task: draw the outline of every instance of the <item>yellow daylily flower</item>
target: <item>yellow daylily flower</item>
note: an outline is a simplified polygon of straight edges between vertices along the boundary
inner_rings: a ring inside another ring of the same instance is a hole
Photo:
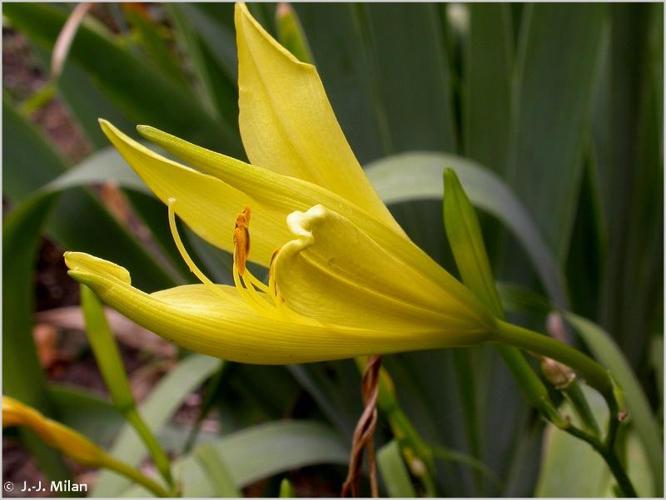
[[[495,328],[495,320],[474,295],[409,240],[371,186],[342,133],[314,66],[299,62],[263,30],[243,4],[237,4],[235,14],[239,67],[240,131],[250,164],[210,151],[148,126],[138,126],[139,133],[189,165],[165,158],[127,136],[106,121],[99,121],[104,133],[151,190],[168,208],[170,226],[179,252],[202,283],[147,294],[131,286],[130,272],[118,265],[81,253],[65,254],[70,275],[92,288],[101,299],[144,327],[188,349],[235,361],[265,364],[298,363],[404,351],[468,345],[487,340]],[[185,250],[176,227],[177,216],[206,241],[234,254],[234,286],[213,284],[197,267]],[[244,266],[247,259],[269,268],[268,284],[262,283]]]
[[[100,466],[105,464],[107,460],[107,453],[78,432],[46,417],[36,410],[8,396],[2,396],[2,413],[3,427],[18,426],[26,426],[33,430],[44,442],[68,455],[80,463],[91,466]]]

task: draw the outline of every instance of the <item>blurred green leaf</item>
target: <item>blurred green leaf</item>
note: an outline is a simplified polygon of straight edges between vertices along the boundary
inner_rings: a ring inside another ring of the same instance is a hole
[[[436,5],[424,3],[412,4],[404,3],[384,4],[379,3],[359,5],[361,23],[366,32],[365,42],[368,46],[371,76],[377,91],[379,117],[386,129],[386,154],[412,150],[436,150],[456,152],[457,134],[454,128],[451,92],[451,78],[448,57],[442,46],[443,36]]]
[[[115,340],[105,316],[102,304],[91,289],[81,284],[81,305],[84,317],[86,335],[91,346],[100,372],[114,404],[128,422],[135,430],[148,450],[157,468],[170,487],[173,483],[170,472],[170,462],[164,451],[138,412],[121,357]]]
[[[301,365],[291,365],[287,368],[301,386],[311,396],[328,419],[345,438],[351,439],[358,416],[362,411],[358,389],[360,382],[358,371],[351,361],[343,361],[332,363],[317,363]]]
[[[152,70],[145,63],[115,41],[109,34],[98,28],[94,30],[84,22],[80,27],[70,49],[70,57],[85,68],[129,119],[137,123],[146,122],[198,143],[216,147],[233,156],[240,156],[241,149],[229,126],[216,121],[198,103],[192,94],[185,91],[167,78]],[[67,17],[68,13],[52,5],[22,3],[9,6],[2,11],[13,25],[37,43],[47,48],[52,46]]]
[[[58,384],[50,384],[47,388],[50,399],[57,410],[58,421],[80,432],[97,444],[103,447],[108,446],[112,439],[123,424],[124,420],[116,408],[108,401],[103,399],[93,392],[73,386],[69,386]]]
[[[516,194],[523,202],[533,217],[548,246],[554,253],[560,263],[566,255],[573,223],[582,172],[586,130],[591,118],[594,85],[599,73],[607,15],[605,6],[598,4],[573,5],[531,4],[525,6],[516,61],[516,83],[514,89],[514,112],[512,128],[513,143],[508,178]]]
[[[35,306],[34,301],[33,279],[41,229],[53,205],[54,195],[43,194],[26,200],[5,219],[3,229],[3,322],[3,394],[13,397],[43,412],[47,415],[54,416],[53,408],[46,390],[46,379],[38,359],[33,337],[33,315]],[[35,457],[40,467],[49,478],[55,481],[69,478],[69,473],[59,454],[29,431],[20,428],[19,433],[26,446]]]
[[[442,176],[445,167],[451,167],[459,177],[472,203],[479,208],[490,213],[504,223],[525,248],[549,295],[555,304],[566,305],[566,288],[554,256],[546,245],[528,212],[507,186],[495,174],[472,161],[457,156],[432,153],[411,153],[396,155],[367,165],[366,172],[376,190],[387,204],[416,199],[441,199],[443,191]]]
[[[346,447],[332,430],[316,422],[286,420],[257,425],[207,443],[214,448],[227,467],[238,488],[244,487],[258,480],[301,467],[318,464],[333,464],[346,465],[349,457]],[[183,496],[188,497],[214,496],[213,488],[194,456],[187,456],[180,459],[175,465],[175,476],[181,479],[183,486]],[[143,490],[134,487],[123,492],[122,496],[140,496]]]
[[[225,464],[214,446],[208,442],[198,447],[193,454],[195,458],[204,472],[209,483],[212,487],[214,497],[226,497],[237,498],[242,496]]]
[[[292,7],[287,3],[280,3],[276,9],[276,16],[277,38],[281,45],[287,49],[299,60],[306,63],[314,63],[313,57],[299,19]]]
[[[544,436],[544,447],[542,468],[535,494],[540,497],[615,497],[613,489],[614,480],[605,462],[589,445],[553,426],[549,425]],[[626,460],[628,473],[640,496],[654,496],[654,484],[644,452],[633,432],[629,432],[626,448],[627,455]],[[602,397],[591,389],[585,387],[585,396],[590,403],[596,418],[600,421],[607,419],[607,409]],[[562,411],[575,419],[575,413],[566,402]]]
[[[380,116],[379,104],[374,79],[370,72],[369,57],[365,49],[359,6],[352,4],[319,4],[297,3],[293,5],[301,21],[325,88],[339,122],[353,150],[362,164],[366,162],[383,156],[388,153],[387,144],[385,119]],[[337,27],[333,31],[330,26]]]
[[[213,65],[213,61],[205,59],[204,53],[204,49],[196,32],[194,27],[186,15],[183,15],[180,5],[175,4],[168,4],[166,7],[170,18],[174,25],[175,34],[180,46],[187,55],[186,60],[190,67],[195,79],[195,89],[199,98],[204,104],[209,112],[215,116],[221,116],[220,113],[222,106],[218,107],[216,100],[215,82],[212,77]],[[223,85],[228,86],[228,82],[224,82]]]
[[[92,194],[80,189],[75,189],[58,198],[45,230],[50,236],[67,249],[87,252],[116,262],[135,271],[134,278],[137,285],[148,291],[171,287],[175,281],[124,227],[113,218]],[[65,163],[32,125],[19,115],[6,100],[3,104],[3,140],[6,146],[3,150],[3,191],[11,202],[21,201],[66,171]],[[93,156],[87,161],[92,163],[99,162],[98,171],[105,171],[113,157],[103,154],[99,157]]]
[[[573,326],[597,359],[608,368],[622,389],[636,433],[644,448],[654,478],[656,495],[660,495],[663,490],[663,449],[661,445],[661,440],[654,438],[660,435],[660,429],[640,384],[622,352],[607,333],[594,323],[572,313],[565,313],[565,317]]]
[[[616,4],[609,7],[612,22],[594,123],[594,143],[600,182],[600,190],[609,236],[608,257],[605,265],[599,314],[600,324],[611,333],[642,378],[646,376],[644,358],[651,334],[663,331],[663,59],[663,5]]]
[[[469,32],[465,55],[464,120],[464,151],[466,156],[477,161],[501,175],[506,171],[510,144],[511,100],[511,83],[513,72],[514,46],[512,30],[511,8],[509,4],[481,4],[473,3],[467,5],[469,13]]]
[[[280,484],[279,497],[282,498],[291,498],[295,497],[295,494],[293,486],[287,478],[283,478]]]
[[[149,12],[140,8],[136,8],[130,4],[121,5],[123,12],[132,29],[138,34],[138,43],[146,54],[147,58],[155,67],[159,71],[175,83],[187,90],[188,84],[187,79],[182,67],[180,66],[178,56],[169,45],[164,33],[166,31],[164,27],[152,19]]]
[[[393,440],[378,450],[377,457],[377,466],[389,496],[391,497],[414,498],[416,495],[408,472],[403,460],[400,448],[397,441]]]
[[[104,314],[101,302],[87,286],[81,284],[81,307],[83,311],[86,335],[91,346],[101,374],[110,393],[114,405],[122,412],[134,407],[134,400],[120,354],[114,338]]]
[[[626,358],[607,332],[593,322],[567,311],[562,311],[563,316],[575,329],[586,345],[603,365],[607,367],[623,391],[624,397],[635,432],[645,450],[645,454],[655,480],[655,491],[660,494],[663,487],[663,451],[660,441],[654,438],[661,432],[644,392]],[[500,288],[502,300],[506,309],[513,312],[534,311],[545,316],[555,307],[535,292],[519,287],[505,285]]]
[[[139,407],[139,412],[151,430],[155,433],[165,424],[182,403],[184,398],[200,385],[218,366],[219,360],[210,357],[199,355],[190,355],[182,361],[161,380],[146,399]],[[113,456],[135,466],[147,455],[141,441],[135,433],[133,428],[128,424],[123,427],[110,452]],[[102,471],[99,475],[91,495],[95,496],[110,497],[118,495],[130,485],[127,480],[108,471]]]

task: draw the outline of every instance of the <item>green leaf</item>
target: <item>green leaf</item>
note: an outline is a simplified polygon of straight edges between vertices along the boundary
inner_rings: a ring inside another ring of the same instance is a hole
[[[559,305],[565,305],[567,301],[563,278],[553,255],[541,236],[540,232],[525,208],[506,185],[495,174],[474,162],[457,156],[432,153],[411,153],[396,155],[367,165],[366,172],[376,190],[387,205],[415,199],[441,199],[443,191],[442,176],[445,167],[451,167],[459,177],[466,192],[474,205],[498,218],[503,224],[509,228],[516,238],[524,247],[548,294],[553,302]]]
[[[663,486],[663,453],[660,441],[653,437],[660,434],[660,428],[652,412],[647,398],[639,382],[622,352],[606,331],[592,322],[573,313],[560,310],[567,321],[571,324],[587,346],[601,363],[606,366],[623,391],[623,394],[636,435],[644,449],[655,483],[655,490],[660,496]],[[543,316],[555,308],[545,299],[534,292],[519,287],[503,285],[500,289],[502,300],[507,311],[518,312],[536,312]]]
[[[287,366],[290,372],[302,387],[315,401],[323,413],[328,419],[345,438],[351,439],[358,417],[362,411],[358,389],[360,382],[358,371],[351,361],[339,361],[341,362],[318,363]]]
[[[147,58],[154,66],[156,70],[160,72],[171,80],[176,84],[186,89],[188,88],[188,81],[182,67],[180,66],[178,54],[169,47],[168,42],[163,33],[163,26],[152,19],[149,13],[139,9],[135,9],[130,6],[123,6],[123,13],[132,28],[138,36],[136,38],[138,43],[146,54]]]
[[[506,171],[510,145],[511,97],[511,82],[513,71],[514,47],[511,10],[510,4],[481,4],[473,3],[467,5],[469,13],[469,31],[464,62],[465,73],[463,110],[464,132],[464,151],[466,156],[479,162],[501,175]]]
[[[452,248],[458,269],[465,284],[489,309],[495,316],[502,317],[503,313],[501,302],[495,286],[495,280],[492,273],[479,223],[473,208],[458,178],[452,169],[446,169],[444,173],[444,180],[445,188],[443,208],[445,225],[448,241]]]
[[[125,421],[115,407],[110,402],[99,397],[96,393],[73,386],[69,386],[58,384],[50,384],[47,388],[50,399],[57,410],[59,422],[78,431],[103,448],[107,447]]]
[[[359,7],[367,44],[373,85],[377,88],[379,122],[385,127],[387,144],[385,154],[414,150],[437,150],[455,152],[457,148],[457,134],[454,128],[452,97],[452,78],[448,57],[442,45],[443,35],[436,5],[424,3],[411,4],[405,3],[383,4],[364,4]]]
[[[214,115],[219,115],[219,110],[216,105],[214,83],[211,73],[213,69],[212,61],[207,61],[204,57],[203,48],[192,23],[189,20],[187,16],[183,15],[182,11],[179,5],[175,4],[170,4],[165,7],[174,26],[176,38],[186,55],[186,60],[190,66],[194,75],[195,81],[195,89],[201,101],[205,104],[208,111]]]
[[[302,27],[297,15],[291,6],[287,3],[282,3],[277,6],[276,11],[277,38],[281,45],[291,52],[298,60],[308,63],[313,63],[313,57]]]
[[[279,497],[282,498],[291,498],[295,497],[295,494],[293,486],[287,478],[283,478],[280,484]]]
[[[525,5],[516,64],[515,73],[512,159],[508,173],[509,183],[532,215],[549,248],[553,250],[559,262],[566,256],[574,218],[582,171],[586,132],[591,116],[594,83],[599,71],[603,47],[602,43],[606,18],[605,6],[599,4],[571,5],[545,4]]]
[[[205,443],[197,448],[193,454],[195,458],[204,472],[208,481],[212,486],[214,497],[226,497],[237,498],[242,496],[240,491],[236,486],[234,480],[228,470],[227,466],[222,459],[213,445],[209,443]]]
[[[233,156],[239,156],[242,152],[240,145],[229,128],[216,121],[200,106],[194,96],[164,76],[151,70],[150,66],[124,48],[108,33],[98,28],[94,29],[84,22],[80,27],[70,49],[70,57],[93,75],[100,86],[129,119],[137,123],[146,122],[199,143],[220,149]],[[52,5],[23,3],[10,6],[2,11],[17,29],[45,48],[51,48],[67,18],[67,12]]]
[[[622,389],[636,433],[645,451],[655,482],[655,490],[659,496],[663,486],[663,449],[661,445],[661,440],[654,438],[660,435],[660,428],[651,410],[649,402],[637,378],[622,352],[605,331],[592,322],[572,313],[565,313],[565,318],[573,326],[597,359],[609,369],[611,373]]]
[[[408,472],[403,460],[400,448],[396,439],[392,441],[380,448],[377,454],[377,462],[378,468],[388,493],[390,497],[414,498],[416,495]]]
[[[544,437],[543,464],[534,496],[545,497],[614,497],[613,487],[614,481],[609,469],[599,454],[586,443],[551,425],[546,431]],[[628,473],[640,496],[653,496],[653,482],[645,455],[633,431],[630,432],[627,438],[627,461]],[[603,399],[599,394],[588,388],[584,388],[586,398],[590,403],[596,418],[600,421],[607,419],[607,409]],[[575,413],[566,402],[562,411],[575,419]]]
[[[307,421],[286,421],[272,422],[255,426],[207,443],[212,446],[226,465],[238,488],[244,487],[259,480],[294,469],[317,464],[329,464],[346,465],[349,458],[349,452],[336,433],[319,423]],[[208,497],[214,495],[213,487],[206,478],[206,474],[193,456],[185,456],[175,464],[175,476],[182,480],[184,497]],[[139,488],[134,487],[123,492],[123,496],[137,496],[143,492]]]
[[[149,291],[173,286],[175,279],[169,275],[131,234],[113,218],[92,194],[80,189],[75,189],[59,197],[46,227],[47,234],[67,249],[87,252],[118,263],[135,271],[134,278],[138,286]],[[67,171],[65,163],[32,125],[19,115],[6,100],[3,104],[3,140],[6,146],[3,150],[3,170],[4,192],[12,202],[21,201],[60,175]],[[109,157],[102,154],[98,161],[96,156],[90,157],[89,162],[99,162],[99,171],[105,170]]]
[[[601,81],[594,126],[594,143],[600,182],[600,192],[609,234],[608,257],[605,265],[599,315],[600,323],[618,342],[634,368],[639,369],[644,365],[644,356],[652,334],[663,331],[663,28],[663,4],[617,4],[609,7],[612,24]]]
[[[339,122],[358,159],[362,163],[387,155],[385,124],[380,123],[382,119],[373,77],[370,72],[370,61],[364,43],[364,35],[358,6],[351,4],[317,4],[295,3],[294,7],[301,21],[325,88]],[[329,28],[335,26],[334,30]]]
[[[33,324],[34,300],[33,279],[40,232],[55,199],[53,195],[43,194],[26,200],[9,215],[4,222],[3,233],[3,318],[2,323],[3,333],[3,393],[13,397],[53,417],[53,408],[46,390],[46,379],[39,362],[32,334]],[[20,429],[20,436],[27,447],[35,457],[40,467],[51,480],[63,480],[69,478],[69,473],[59,454],[30,432]]]
[[[88,287],[81,285],[81,305],[83,312],[85,324],[85,331],[106,386],[109,390],[114,405],[122,412],[134,406],[134,401],[123,363],[114,338],[104,314],[101,302]]]
[[[160,381],[139,408],[139,412],[152,431],[156,433],[167,423],[169,419],[182,403],[183,399],[201,384],[218,366],[220,360],[202,355],[190,355]],[[113,456],[135,466],[139,464],[146,454],[141,441],[128,423],[123,428],[110,451]],[[117,496],[130,485],[127,480],[108,471],[103,471],[99,475],[91,496]]]

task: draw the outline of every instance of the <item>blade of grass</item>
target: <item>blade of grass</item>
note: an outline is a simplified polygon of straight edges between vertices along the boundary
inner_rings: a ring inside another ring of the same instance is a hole
[[[158,383],[151,393],[139,407],[139,411],[146,423],[154,432],[158,432],[180,405],[185,397],[211,375],[218,365],[219,361],[215,358],[199,355],[190,355],[181,362]],[[144,455],[142,451],[142,444],[131,425],[125,425],[119,435],[110,451],[113,456],[131,465],[137,466]],[[92,496],[116,496],[128,487],[128,481],[123,478],[103,471],[99,476],[92,492]]]
[[[240,491],[237,487],[226,465],[213,445],[209,443],[205,443],[197,448],[193,454],[195,458],[204,472],[209,482],[212,486],[213,493],[215,497],[223,497],[238,498],[242,496]]]
[[[16,398],[38,409],[48,415],[53,415],[53,408],[46,390],[46,380],[38,359],[32,335],[34,305],[33,278],[40,231],[53,205],[56,196],[47,194],[31,198],[25,201],[10,214],[4,222],[3,233],[3,333],[3,393]],[[51,480],[56,481],[68,479],[70,474],[59,454],[30,432],[21,430],[20,435],[27,448],[35,457],[41,469]]]
[[[394,440],[380,448],[377,454],[377,462],[378,468],[387,491],[390,497],[413,498],[416,496],[408,471],[403,461],[401,452],[397,441]]]
[[[234,156],[242,154],[240,145],[229,129],[209,115],[197,102],[190,93],[182,90],[179,86],[160,74],[150,70],[143,61],[124,48],[108,33],[99,28],[93,29],[84,22],[79,29],[70,49],[70,57],[94,76],[100,87],[131,120],[138,123],[147,122],[199,143],[217,147]],[[51,48],[67,17],[67,12],[52,5],[40,4],[14,4],[2,10],[13,25],[37,43],[47,48]]]
[[[317,422],[283,420],[253,426],[213,441],[209,442],[226,465],[237,487],[242,488],[261,479],[310,465],[322,464],[347,465],[349,451],[339,436],[329,428]],[[192,455],[182,457],[175,465],[176,476],[182,479],[184,497],[205,497],[214,495],[213,490],[198,462]],[[136,487],[123,491],[122,496],[135,497],[139,491]]]

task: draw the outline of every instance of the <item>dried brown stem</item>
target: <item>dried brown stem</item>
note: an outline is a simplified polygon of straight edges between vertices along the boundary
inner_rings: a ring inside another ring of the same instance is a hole
[[[360,475],[364,451],[367,451],[371,492],[372,497],[377,498],[379,494],[377,479],[374,443],[373,439],[377,421],[377,410],[376,406],[379,389],[379,374],[381,366],[381,356],[369,356],[362,380],[362,395],[365,408],[357,423],[353,437],[348,476],[343,485],[341,496],[359,496],[359,489]]]

